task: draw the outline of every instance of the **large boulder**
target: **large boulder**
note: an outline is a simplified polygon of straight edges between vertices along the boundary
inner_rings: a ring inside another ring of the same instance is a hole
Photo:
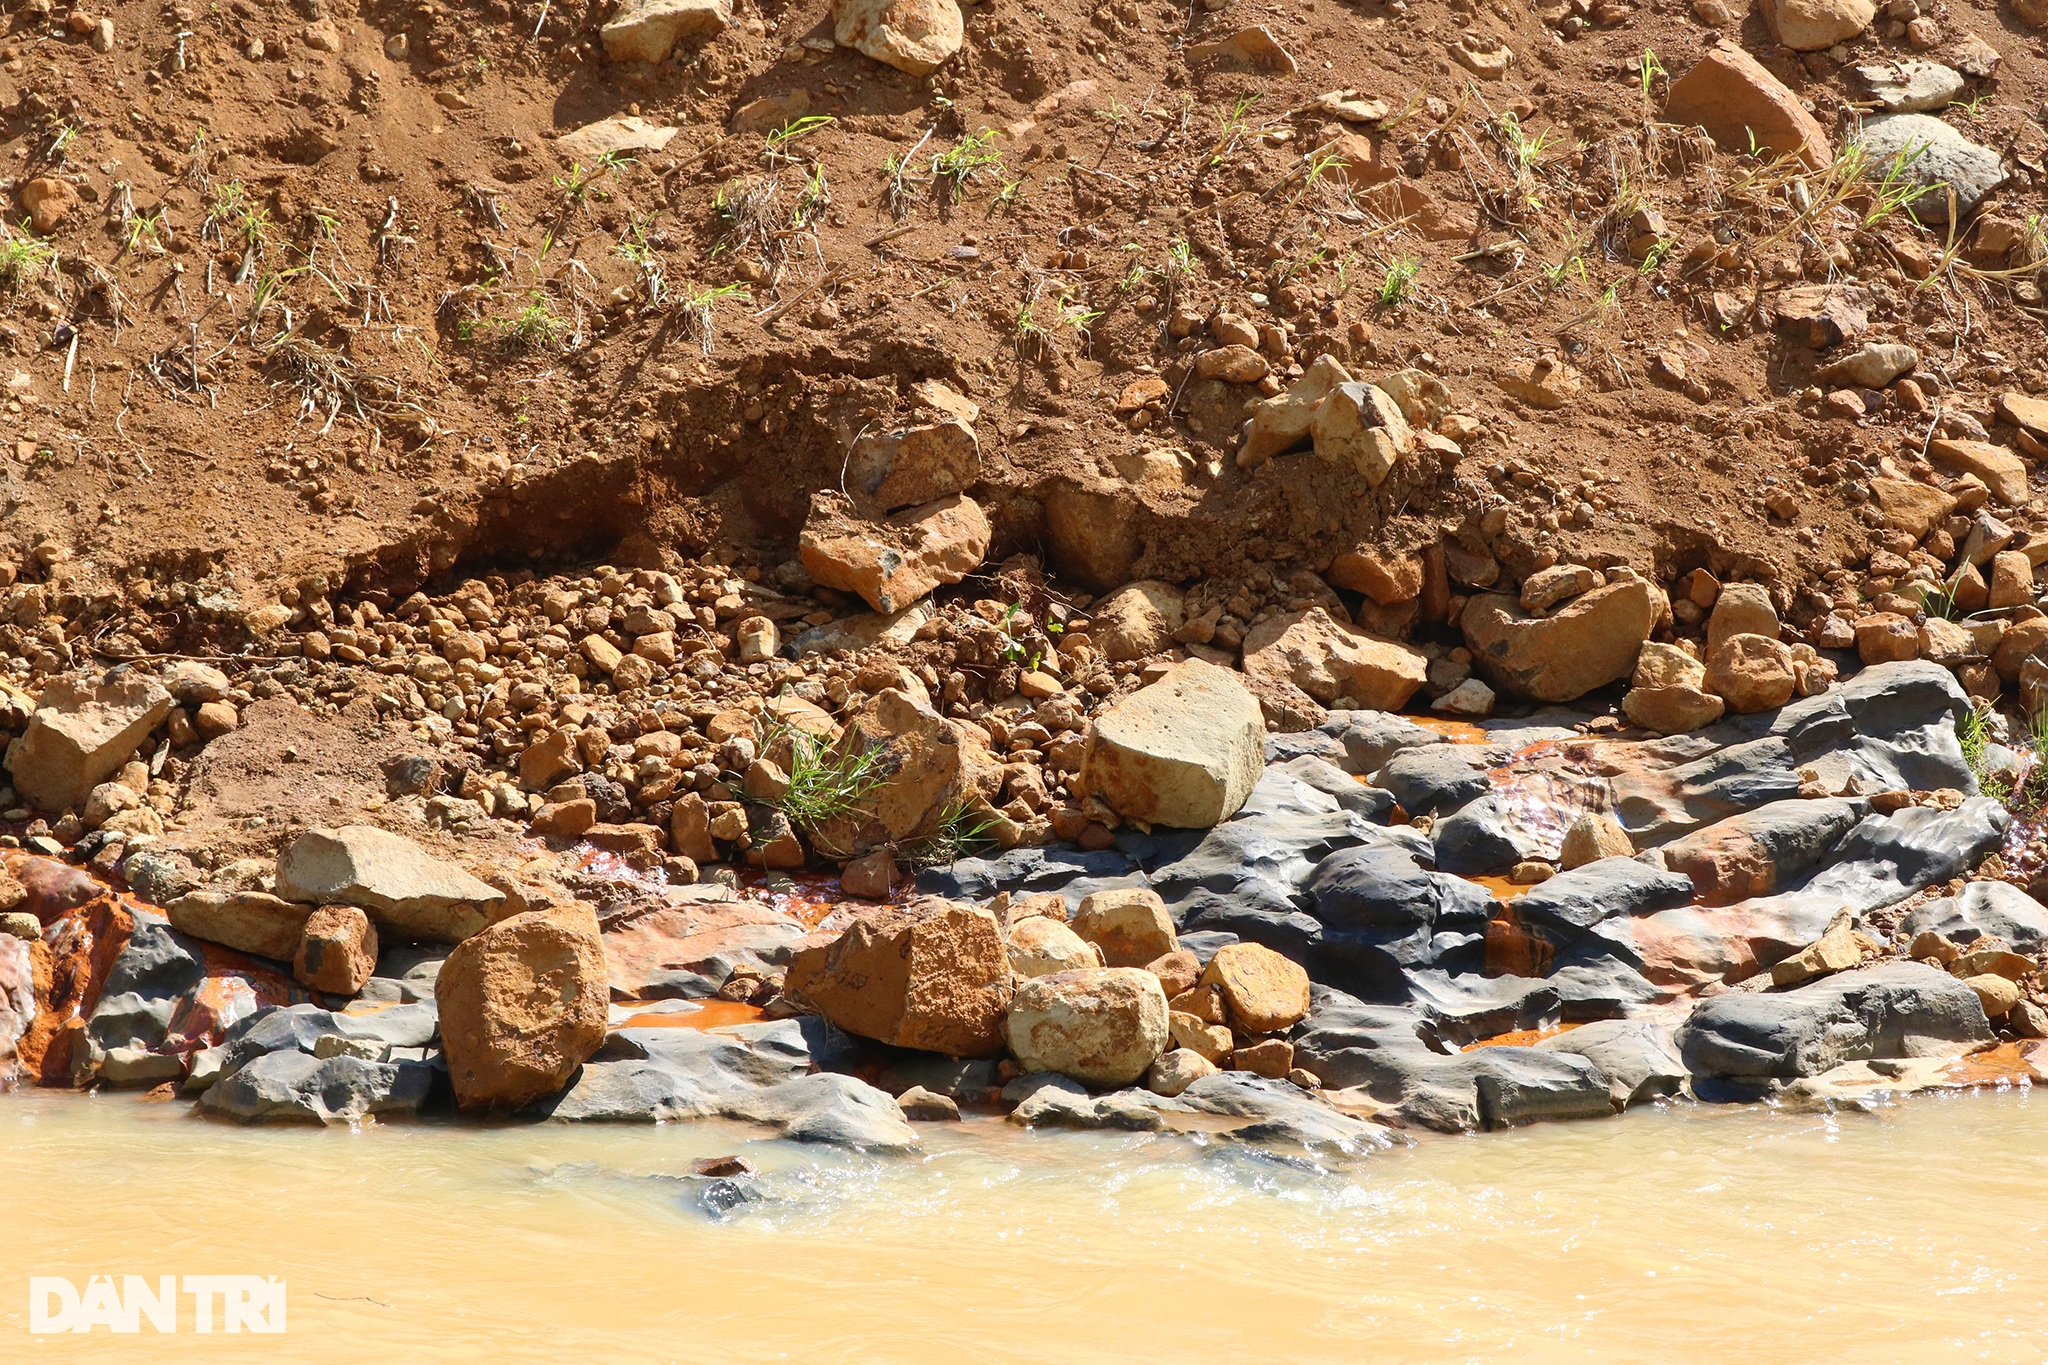
[[[1797,97],[1754,58],[1737,46],[1715,47],[1669,86],[1665,110],[1666,120],[1679,125],[1701,125],[1724,151],[1747,154],[1755,145],[1778,155],[1796,155],[1813,170],[1825,170],[1834,163],[1828,135],[1816,118],[1801,105]]]
[[[811,512],[798,541],[803,565],[818,584],[860,595],[876,612],[893,613],[913,605],[940,585],[956,583],[980,566],[990,543],[991,527],[978,504],[961,494],[944,497],[878,521],[860,518],[844,494],[821,492],[813,495]]]
[[[880,691],[848,718],[844,730],[823,757],[824,766],[841,771],[862,770],[868,785],[847,810],[805,831],[820,853],[848,860],[883,847],[900,847],[937,834],[951,813],[983,804],[998,794],[1003,774],[981,731],[942,716],[927,702],[893,687]]]
[[[712,38],[721,33],[731,24],[732,12],[729,0],[625,0],[616,14],[601,27],[600,34],[608,58],[614,62],[658,62],[666,58],[679,40],[686,38]]]
[[[292,961],[315,907],[256,891],[195,891],[178,898],[163,908],[172,925],[184,933],[246,953],[283,962]]]
[[[578,904],[522,912],[492,925],[459,943],[442,964],[434,986],[443,1046],[458,1105],[469,1110],[512,1110],[558,1092],[603,1042],[606,1034],[608,990],[604,953],[594,913]]]
[[[1246,676],[1268,687],[1295,688],[1325,707],[1347,697],[1359,709],[1398,710],[1421,688],[1426,679],[1428,659],[1418,651],[1396,641],[1382,639],[1335,620],[1319,606],[1305,612],[1278,614],[1254,626],[1244,638],[1242,664]]]
[[[961,1057],[989,1056],[1000,1049],[1003,1016],[1010,1003],[1010,965],[1001,927],[988,911],[935,898],[922,898],[865,914],[836,938],[802,948],[790,959],[784,993],[848,1032],[897,1046]]]
[[[1900,931],[1913,938],[1924,932],[1939,933],[1956,944],[1967,946],[1986,936],[2002,939],[2018,954],[2039,954],[2048,944],[2048,908],[2017,887],[2002,881],[1969,882],[1959,895],[1928,901],[1908,912]]]
[[[1027,1072],[1052,1072],[1096,1086],[1113,1088],[1137,1083],[1164,1050],[1169,1035],[1167,1002],[1158,977],[1140,968],[1110,968],[1056,973],[1028,980],[1019,987],[1003,1025],[1010,1049]]]
[[[36,808],[56,812],[81,809],[91,790],[118,771],[169,712],[172,695],[155,680],[125,670],[105,682],[63,678],[45,687],[25,733],[7,750],[13,785],[23,800]]]
[[[1678,1032],[1676,1041],[1691,1072],[1736,1081],[1756,1082],[1816,1075],[1853,1060],[1954,1056],[1993,1036],[1976,992],[1947,973],[1917,963],[1897,962],[1849,971],[1785,993],[1730,992],[1702,1002]]]
[[[1553,614],[1536,618],[1523,610],[1516,598],[1501,594],[1485,594],[1469,601],[1459,621],[1478,670],[1499,689],[1545,701],[1563,703],[1631,674],[1640,651],[1666,606],[1661,592],[1645,579],[1623,578],[1575,598]]]
[[[1265,726],[1258,702],[1232,672],[1198,660],[1189,660],[1098,714],[1091,723],[1079,781],[1083,790],[1094,793],[1122,816],[1157,825],[1205,829],[1231,817],[1244,804],[1262,772]]]
[[[434,858],[409,839],[369,826],[306,830],[289,844],[277,860],[277,894],[286,900],[319,904],[338,902],[364,908],[389,940],[459,942],[475,934],[496,918],[506,903],[504,894],[453,864]]]
[[[420,1061],[386,1062],[344,1054],[321,1058],[300,1050],[281,1050],[261,1055],[205,1090],[201,1100],[201,1111],[245,1123],[270,1122],[354,1123],[374,1114],[416,1113],[431,1091],[434,1068]]]

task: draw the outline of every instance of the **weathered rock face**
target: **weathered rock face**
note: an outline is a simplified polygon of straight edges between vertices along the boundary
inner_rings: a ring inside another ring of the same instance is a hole
[[[255,891],[233,892],[195,891],[173,901],[163,908],[172,925],[183,933],[257,956],[285,962],[292,961],[315,907]]]
[[[1253,627],[1243,642],[1244,673],[1266,687],[1294,688],[1323,706],[1350,697],[1360,709],[1399,710],[1427,680],[1427,658],[1400,642],[1380,639],[1337,621],[1319,606],[1303,613],[1280,613]]]
[[[1927,190],[1910,204],[1911,211],[1924,222],[1949,222],[1951,193],[1957,217],[1968,216],[1983,198],[2005,182],[2007,175],[2000,153],[1971,141],[1950,125],[1929,114],[1901,113],[1872,117],[1864,123],[1863,140],[1871,153],[1875,169],[1881,171],[1896,159],[1903,159],[1902,174]]]
[[[987,1056],[1000,1049],[1003,1016],[1010,1003],[1010,963],[1000,926],[988,911],[928,898],[882,909],[860,919],[835,939],[803,948],[794,955],[787,970],[785,992],[846,1031],[897,1046],[961,1057]]]
[[[1184,621],[1183,593],[1168,583],[1146,580],[1125,585],[1098,601],[1091,610],[1090,638],[1108,659],[1116,663],[1144,658],[1167,648]]]
[[[1104,965],[1101,952],[1078,935],[1064,923],[1041,915],[1032,915],[1016,923],[1009,931],[1007,949],[1011,969],[1019,976],[1034,977],[1062,971],[1098,968]]]
[[[1643,579],[1624,578],[1575,598],[1550,617],[1530,617],[1515,598],[1493,593],[1471,599],[1460,620],[1479,671],[1496,687],[1543,701],[1566,702],[1630,674],[1640,651],[1665,606],[1661,591]]]
[[[1026,1071],[1054,1072],[1096,1086],[1115,1087],[1132,1084],[1142,1077],[1164,1050],[1168,1036],[1168,1004],[1157,977],[1139,968],[1112,968],[1057,973],[1028,980],[1019,988],[1003,1026],[1010,1049]]]
[[[1737,47],[1719,47],[1712,50],[1670,85],[1664,114],[1671,123],[1703,126],[1721,149],[1742,154],[1750,151],[1752,135],[1758,145],[1780,155],[1797,155],[1816,171],[1833,165],[1833,156],[1827,134],[1816,119],[1802,107],[1796,96],[1751,56]]]
[[[1232,672],[1194,659],[1176,667],[1160,681],[1131,694],[1092,719],[1079,784],[1125,817],[1182,828],[1206,828],[1230,817],[1244,804],[1262,772],[1265,728],[1258,702]]]
[[[616,62],[658,62],[666,58],[680,39],[716,37],[730,25],[732,13],[728,0],[626,0],[616,15],[602,26],[600,33],[609,60]]]
[[[290,843],[278,859],[277,884],[280,896],[291,901],[319,904],[341,902],[366,909],[385,936],[397,941],[459,942],[485,928],[505,905],[504,894],[452,864],[433,858],[411,841],[371,826],[347,826],[332,830],[310,829]]]
[[[1945,972],[1914,963],[1894,963],[1879,967],[1849,971],[1784,994],[1728,993],[1703,1002],[1677,1033],[1681,1054],[1693,1072],[1739,1081],[1814,1076],[1846,1061],[1954,1055],[1992,1036],[1980,1002],[1970,987]]]
[[[1415,437],[1397,403],[1374,385],[1354,382],[1337,385],[1317,407],[1310,429],[1317,456],[1354,470],[1369,486],[1378,487],[1399,460],[1414,451]]]
[[[288,1049],[262,1054],[207,1090],[200,1101],[203,1112],[247,1123],[270,1122],[352,1123],[372,1114],[417,1112],[431,1090],[434,1069],[421,1062],[383,1062],[345,1054],[319,1058],[307,1052]]]
[[[557,1093],[605,1040],[608,993],[605,959],[595,915],[580,904],[521,912],[460,942],[442,964],[434,986],[442,1043],[458,1104],[468,1110],[511,1110]]]
[[[350,996],[357,994],[375,972],[380,946],[374,925],[363,911],[355,906],[333,905],[321,907],[308,917],[293,960],[294,976],[312,990]]]
[[[104,682],[62,678],[45,688],[24,735],[7,750],[13,785],[26,803],[51,813],[81,808],[92,789],[112,776],[167,714],[173,701],[169,692],[157,682],[130,671]]]
[[[964,22],[955,0],[834,0],[834,41],[914,76],[928,76],[958,51],[964,39]]]
[[[979,732],[941,716],[927,704],[893,687],[879,692],[849,718],[839,739],[828,752],[825,762],[837,763],[856,753],[874,754],[869,772],[877,784],[856,803],[856,809],[808,832],[817,849],[833,857],[851,858],[885,846],[901,845],[935,834],[949,810],[986,801],[999,793],[1002,771]]]
[[[1091,893],[1081,901],[1073,921],[1073,932],[1099,949],[1104,965],[1111,967],[1143,967],[1176,950],[1178,941],[1174,924],[1158,894],[1144,887]]]
[[[954,494],[878,521],[860,520],[843,494],[820,492],[813,496],[811,513],[798,542],[804,567],[819,584],[860,595],[876,611],[889,614],[907,608],[943,584],[957,583],[982,563],[992,534],[987,518],[974,500]]]
[[[1219,948],[1205,969],[1200,983],[1220,990],[1233,1025],[1243,1033],[1267,1033],[1289,1028],[1307,1015],[1310,1005],[1310,981],[1307,973],[1299,964],[1257,943],[1238,943]]]
[[[855,442],[848,461],[847,480],[881,507],[892,510],[928,503],[964,491],[980,479],[981,464],[975,431],[964,421],[950,420],[868,434]]]
[[[1706,670],[1706,687],[1738,713],[1751,713],[1775,709],[1787,703],[1794,694],[1796,682],[1791,651],[1785,644],[1758,634],[1737,634],[1727,637],[1713,653]]]

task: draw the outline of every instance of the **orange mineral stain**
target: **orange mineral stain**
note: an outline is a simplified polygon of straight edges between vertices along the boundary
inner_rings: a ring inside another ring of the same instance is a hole
[[[1454,744],[1484,744],[1490,742],[1487,732],[1477,724],[1452,718],[1430,715],[1419,715],[1402,717],[1421,727],[1438,733]]]
[[[2008,1043],[1955,1059],[1944,1072],[1944,1082],[1961,1087],[1997,1086],[2029,1087],[2043,1079],[2043,1072],[2036,1060],[2041,1055],[2031,1044]]]
[[[629,1017],[620,1028],[672,1028],[704,1030],[760,1022],[766,1017],[761,1008],[744,1003],[720,1000],[707,1000],[696,1010],[643,1012]]]
[[[1579,1027],[1579,1023],[1565,1023],[1546,1028],[1519,1030],[1479,1040],[1463,1047],[1463,1052],[1482,1048],[1505,1046],[1532,1046],[1546,1039],[1560,1035]]]

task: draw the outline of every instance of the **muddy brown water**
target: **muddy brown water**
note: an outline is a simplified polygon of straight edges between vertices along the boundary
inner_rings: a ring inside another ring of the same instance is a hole
[[[1188,1138],[1021,1133],[997,1121],[925,1127],[926,1155],[888,1161],[758,1140],[758,1131],[724,1124],[478,1128],[393,1124],[355,1132],[232,1128],[133,1096],[21,1092],[0,1096],[0,1359],[48,1361],[1046,1362],[1677,1361],[1741,1362],[2038,1360],[2047,1355],[2048,1103],[2023,1089],[1917,1098],[1866,1116],[1686,1107],[1466,1139],[1434,1139],[1319,1175]],[[288,1285],[284,1336],[197,1335],[188,1310],[177,1334],[31,1336],[26,1278],[97,1273],[281,1275]],[[705,1214],[693,1160],[734,1151],[759,1163],[765,1201],[721,1222]]]

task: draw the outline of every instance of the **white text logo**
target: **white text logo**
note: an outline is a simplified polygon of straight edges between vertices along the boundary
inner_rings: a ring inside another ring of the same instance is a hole
[[[193,1330],[203,1333],[282,1333],[286,1331],[286,1282],[281,1278],[248,1275],[122,1276],[93,1275],[82,1291],[67,1277],[30,1277],[30,1331],[35,1334],[84,1333],[103,1327],[115,1333],[140,1333],[145,1322],[158,1334],[179,1331],[181,1294],[189,1303],[188,1319]]]

